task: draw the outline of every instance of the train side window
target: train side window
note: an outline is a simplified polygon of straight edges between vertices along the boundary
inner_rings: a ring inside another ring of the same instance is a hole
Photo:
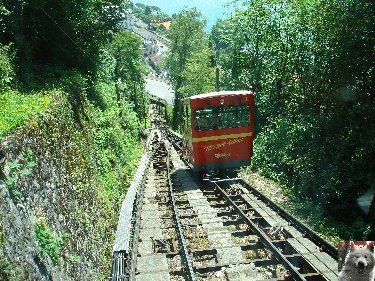
[[[196,131],[219,129],[231,128],[242,127],[248,126],[250,122],[250,107],[247,105],[240,105],[238,106],[230,106],[216,107],[201,109],[197,109],[194,115],[195,117],[194,122]]]
[[[207,108],[203,109],[198,109],[196,110],[194,115],[195,117],[194,121],[195,126],[195,130],[201,131],[202,130],[209,130],[210,128],[210,119],[212,115],[212,109],[210,108]]]
[[[241,127],[248,126],[250,121],[250,109],[248,105],[241,105],[239,106],[230,106],[226,108],[225,116],[226,118],[226,127],[230,128],[233,127]]]
[[[241,114],[240,118],[241,126],[248,126],[250,122],[250,109],[249,105],[243,105],[241,110]]]
[[[238,119],[237,116],[236,111],[236,107],[234,106],[228,106],[223,108],[224,123],[224,127],[227,128],[237,127],[235,126],[237,125],[236,123]]]

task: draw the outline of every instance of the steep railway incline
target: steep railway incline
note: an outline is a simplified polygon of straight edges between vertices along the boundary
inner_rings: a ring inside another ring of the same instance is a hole
[[[287,218],[283,218],[270,204],[265,203],[263,198],[256,194],[240,179],[218,178],[214,175],[208,175],[201,184],[194,182],[188,168],[180,158],[178,150],[178,138],[168,139],[164,137],[166,131],[155,129],[150,136],[148,144],[148,152],[144,158],[136,178],[136,191],[129,190],[121,213],[114,250],[111,280],[337,280],[337,261],[321,249],[322,245],[317,245],[308,239],[305,231],[300,232],[300,226]]]

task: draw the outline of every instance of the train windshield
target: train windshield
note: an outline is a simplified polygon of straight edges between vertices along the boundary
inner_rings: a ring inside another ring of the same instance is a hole
[[[221,129],[232,128],[245,127],[249,125],[250,121],[250,109],[249,105],[240,105],[238,106],[227,106],[215,107],[199,109],[195,110],[194,115],[194,124],[195,130],[199,131],[208,130]]]

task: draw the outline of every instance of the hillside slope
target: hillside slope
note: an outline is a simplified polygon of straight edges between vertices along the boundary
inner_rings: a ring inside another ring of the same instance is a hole
[[[116,105],[102,110],[88,102],[84,95],[76,94],[73,102],[69,102],[68,94],[60,91],[50,92],[52,102],[48,109],[30,119],[21,127],[15,130],[0,140],[0,244],[0,280],[103,280],[109,273],[111,253],[120,204],[124,196],[142,150],[138,140],[138,126],[134,112],[124,104],[125,110],[120,118]]]

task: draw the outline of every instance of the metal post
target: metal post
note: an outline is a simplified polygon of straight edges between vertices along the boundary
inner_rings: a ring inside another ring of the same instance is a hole
[[[219,74],[219,68],[217,65],[216,70],[216,88],[215,86],[216,92],[218,92],[220,91],[220,87]]]

